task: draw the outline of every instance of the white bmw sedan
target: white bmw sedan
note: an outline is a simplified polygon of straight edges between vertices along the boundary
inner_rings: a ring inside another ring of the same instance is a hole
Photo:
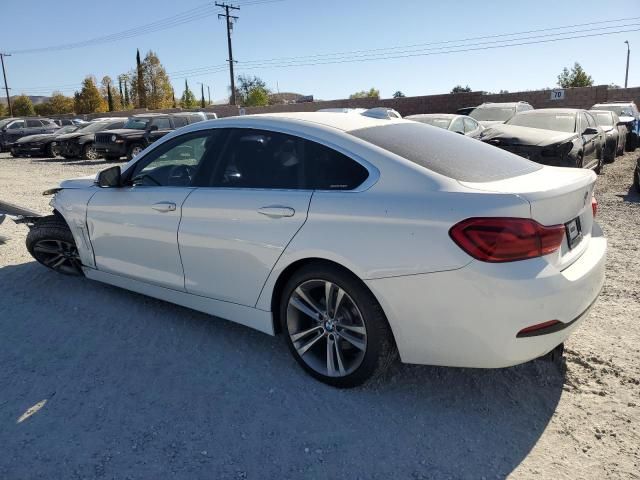
[[[233,117],[194,124],[171,133],[123,167],[111,167],[92,179],[70,180],[45,193],[53,193],[53,215],[34,221],[26,246],[37,261],[61,273],[76,274],[202,311],[272,334],[282,333],[297,363],[317,379],[339,387],[355,386],[384,370],[398,352],[402,362],[463,367],[506,367],[542,356],[563,342],[585,317],[603,285],[607,242],[594,220],[596,205],[592,197],[596,175],[588,170],[546,167],[449,131],[402,119],[314,112]]]

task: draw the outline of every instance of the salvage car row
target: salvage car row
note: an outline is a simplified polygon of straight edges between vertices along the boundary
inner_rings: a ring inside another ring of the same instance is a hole
[[[199,112],[183,112],[174,114],[143,114],[130,117],[99,118],[89,122],[75,122],[61,127],[52,120],[42,118],[11,118],[0,121],[0,145],[3,150],[10,150],[13,157],[30,156],[45,156],[49,157],[62,156],[69,159],[81,158],[87,160],[92,160],[103,157],[109,160],[116,160],[125,156],[130,159],[159,138],[178,128],[210,118],[215,118],[215,114]]]

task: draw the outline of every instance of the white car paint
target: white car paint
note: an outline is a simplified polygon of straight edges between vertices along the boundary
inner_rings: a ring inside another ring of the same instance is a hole
[[[67,221],[74,234],[87,277],[228,319],[273,334],[272,302],[275,285],[287,267],[305,259],[324,259],[343,265],[364,281],[381,304],[390,324],[403,362],[473,367],[501,367],[526,361],[552,350],[574,330],[603,285],[606,241],[594,221],[589,202],[596,176],[590,171],[549,167],[503,180],[467,183],[435,172],[349,134],[356,129],[415,122],[398,119],[377,119],[362,115],[318,112],[242,116],[192,124],[165,136],[126,165],[125,172],[154,149],[184,133],[217,128],[256,128],[292,134],[326,145],[361,163],[369,172],[369,178],[353,191],[266,190],[181,187],[127,187],[104,190],[84,180],[64,183],[51,204]],[[493,264],[475,260],[453,242],[448,231],[455,223],[470,217],[530,217],[546,225],[567,222],[578,216],[582,219],[586,234],[578,248],[569,251],[567,246],[547,256],[514,262]],[[458,157],[512,159],[509,153],[444,130],[424,126],[430,149],[423,153],[453,163]],[[552,319],[576,323],[557,333],[527,338],[514,337],[521,328]],[[175,203],[175,210],[156,211],[153,205]]]

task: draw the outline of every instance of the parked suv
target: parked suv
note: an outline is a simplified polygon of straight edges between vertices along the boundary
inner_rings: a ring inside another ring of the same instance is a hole
[[[0,151],[10,150],[12,144],[24,136],[47,133],[51,133],[61,128],[52,120],[47,118],[33,117],[13,117],[0,120]]]
[[[122,129],[105,131],[95,135],[95,147],[97,154],[103,156],[108,160],[116,160],[123,156],[130,160],[153,142],[174,130],[187,125],[207,120],[206,114],[199,112],[183,112],[176,114],[141,114],[130,117]]]
[[[625,149],[628,151],[634,151],[639,146],[640,132],[640,113],[636,104],[632,101],[615,101],[617,102],[600,103],[592,106],[590,110],[602,110],[611,111],[617,114],[621,123],[625,124],[628,131],[626,136]]]
[[[500,103],[486,102],[472,110],[468,115],[480,123],[484,127],[504,123],[516,114],[533,109],[533,108],[529,103],[522,101],[516,102]]]

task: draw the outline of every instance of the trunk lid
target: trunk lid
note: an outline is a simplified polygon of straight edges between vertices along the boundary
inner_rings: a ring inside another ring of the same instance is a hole
[[[548,261],[563,270],[580,257],[589,244],[593,223],[591,200],[597,176],[591,170],[572,168],[546,167],[528,174],[497,181],[480,183],[460,182],[464,187],[493,193],[514,194],[528,201],[530,205],[531,218],[546,226],[559,225],[576,226],[571,222],[577,219],[582,237],[570,245],[567,233],[559,250],[547,256]]]

